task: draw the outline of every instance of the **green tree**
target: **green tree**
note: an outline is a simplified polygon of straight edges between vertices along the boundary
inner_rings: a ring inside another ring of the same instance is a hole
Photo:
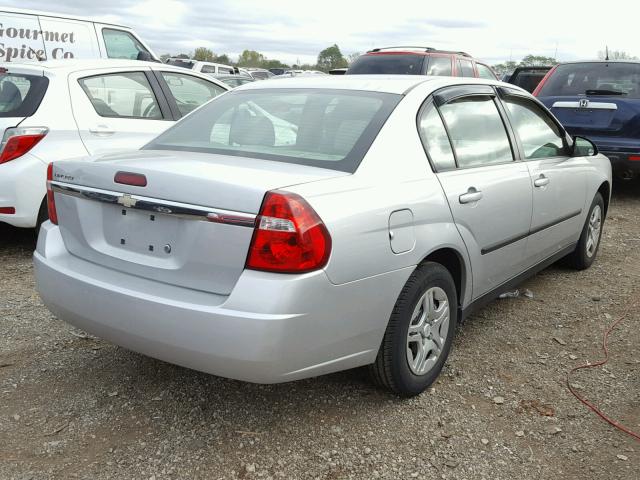
[[[612,50],[608,50],[610,51],[604,50],[606,51],[598,51],[598,58],[602,60],[606,59],[608,53],[608,59],[613,60],[638,60],[638,57],[630,54],[624,51]]]
[[[530,54],[524,57],[520,62],[520,66],[554,66],[559,62],[555,58],[543,56],[533,55]]]
[[[218,63],[226,64],[227,65],[231,65],[232,62],[227,54],[224,54],[220,55],[215,55],[213,60],[211,61]]]
[[[361,53],[359,52],[355,52],[350,54],[346,57],[348,65],[350,65],[361,56]]]
[[[317,64],[317,68],[325,72],[335,68],[343,68],[348,66],[347,61],[340,50],[337,44],[335,44],[321,51],[318,56]]]
[[[215,58],[215,55],[212,50],[205,47],[200,47],[195,49],[193,56],[193,60],[202,61],[213,62]]]
[[[261,67],[266,58],[264,55],[256,51],[250,50],[244,50],[239,57],[237,64],[240,67]]]
[[[503,63],[494,65],[492,67],[495,72],[500,76],[504,75],[504,74],[512,72],[518,66],[517,62],[513,61],[508,61]]]

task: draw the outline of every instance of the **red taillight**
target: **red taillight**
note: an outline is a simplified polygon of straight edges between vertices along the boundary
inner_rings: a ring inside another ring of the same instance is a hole
[[[538,84],[534,90],[532,94],[533,96],[537,97],[540,91],[546,82],[557,68],[558,66],[559,65],[555,65],[555,66],[551,68]]]
[[[58,220],[56,208],[55,203],[54,193],[52,189],[51,182],[53,178],[53,163],[49,163],[47,170],[47,203],[49,220],[54,224],[58,225]]]
[[[632,155],[628,157],[629,162],[630,161],[640,161],[640,155]]]
[[[247,268],[251,269],[284,273],[304,273],[321,268],[327,263],[331,249],[331,238],[323,222],[309,204],[301,196],[287,192],[267,192],[264,199],[256,224],[246,264]]]
[[[115,174],[114,181],[116,183],[134,186],[142,187],[146,187],[147,183],[146,175],[136,173],[119,171]]]
[[[44,127],[19,127],[15,128],[10,128],[6,129],[2,142],[0,154],[0,164],[13,160],[20,157],[29,151],[47,135],[48,129]]]
[[[0,207],[0,214],[15,214],[15,207]]]

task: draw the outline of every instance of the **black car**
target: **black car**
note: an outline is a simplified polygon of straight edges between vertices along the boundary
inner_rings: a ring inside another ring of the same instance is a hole
[[[502,80],[522,88],[531,93],[533,92],[540,82],[551,69],[551,66],[522,66],[516,68],[507,78],[503,78]]]

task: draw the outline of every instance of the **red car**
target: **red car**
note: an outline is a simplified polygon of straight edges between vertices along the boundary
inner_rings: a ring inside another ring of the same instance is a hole
[[[356,59],[345,73],[349,75],[358,74],[406,74],[485,78],[494,80],[498,78],[490,67],[476,60],[468,54],[463,52],[440,50],[428,47],[387,47],[373,49]]]

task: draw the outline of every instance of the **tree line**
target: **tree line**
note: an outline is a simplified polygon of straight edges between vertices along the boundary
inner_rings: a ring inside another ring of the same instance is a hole
[[[193,53],[189,54],[183,53],[176,55],[166,54],[160,56],[163,62],[170,58],[181,58],[218,63],[240,67],[259,68],[271,69],[272,68],[278,68],[310,70],[319,70],[325,72],[337,68],[343,68],[347,67],[351,60],[360,55],[356,53],[348,56],[348,58],[344,56],[337,44],[334,44],[322,50],[318,55],[316,64],[286,64],[276,59],[270,59],[260,52],[253,50],[244,50],[234,62],[228,54],[216,54],[211,49],[204,47],[196,48]]]

